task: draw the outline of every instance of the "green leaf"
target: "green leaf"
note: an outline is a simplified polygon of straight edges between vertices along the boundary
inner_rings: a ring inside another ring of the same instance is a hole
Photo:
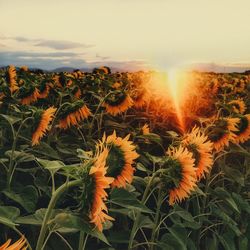
[[[241,209],[249,214],[250,214],[250,205],[247,200],[244,200],[241,196],[241,195],[234,193],[232,193],[232,196],[234,200]]]
[[[169,233],[164,234],[159,242],[157,242],[157,246],[161,247],[164,250],[177,250],[175,249],[182,250],[187,250],[187,239],[186,232],[185,228],[183,228],[176,226],[172,226],[172,228],[166,228],[171,232]]]
[[[217,235],[217,236],[219,239],[225,250],[236,250],[234,239],[234,237],[229,233],[225,233],[227,234],[223,234],[222,236],[218,234]]]
[[[12,228],[13,228],[19,224],[16,224],[16,219],[19,215],[20,214],[20,210],[18,208],[10,206],[0,206],[0,223]]]
[[[65,232],[64,228],[65,229],[73,229],[84,232],[90,235],[99,239],[108,245],[110,245],[107,239],[104,234],[93,227],[90,223],[86,221],[81,217],[67,213],[64,212],[56,215],[53,221],[54,222],[59,226],[60,230],[58,229],[60,231]]]
[[[173,236],[180,246],[179,250],[186,250],[187,248],[186,249],[187,241],[187,236],[185,228],[178,226],[175,225],[170,228],[169,227],[167,228],[171,235]]]
[[[211,207],[211,213],[221,219],[222,219],[223,222],[227,225],[228,225],[228,227],[232,229],[237,236],[240,236],[241,234],[241,232],[237,226],[237,223],[228,215],[221,209],[220,209],[216,206],[214,205],[209,206]]]
[[[5,190],[3,192],[8,198],[18,203],[28,212],[33,212],[35,209],[38,197],[38,194],[36,189],[32,186],[26,186],[18,192],[11,191]]]
[[[53,174],[54,174],[59,170],[64,167],[65,167],[65,164],[63,162],[59,161],[53,161],[41,159],[38,158],[36,159],[38,163],[46,169],[48,170]]]
[[[13,160],[14,160],[17,162],[23,163],[21,162],[27,162],[34,161],[35,159],[34,155],[32,155],[32,154],[21,151],[14,151],[13,154]],[[10,158],[11,158],[12,154],[12,152],[13,151],[9,150],[5,152],[5,155]]]
[[[38,226],[42,225],[43,220],[47,209],[43,208],[36,211],[35,214],[30,215],[21,217],[18,217],[16,220],[17,223],[21,224],[34,225]],[[60,209],[53,209],[52,213],[52,217],[54,217],[58,214],[62,212],[62,210]]]
[[[150,133],[148,134],[136,136],[136,138],[141,139],[148,140],[152,142],[154,142],[161,145],[162,144],[162,140],[160,136],[158,134]]]
[[[237,212],[240,213],[239,209],[233,198],[231,196],[227,191],[220,187],[218,187],[212,192],[221,199],[227,202],[227,204]]]
[[[180,206],[175,204],[174,207],[173,212],[178,215],[183,219],[189,222],[193,222],[192,223],[194,222],[193,216],[186,210],[180,207]]]
[[[6,120],[10,123],[9,124],[13,125],[18,122],[22,120],[21,118],[9,115],[0,114],[0,116],[1,116]]]
[[[117,188],[113,189],[110,195],[110,202],[126,208],[139,210],[139,211],[147,213],[151,213],[152,211],[149,209],[136,198],[135,195],[122,188]]]
[[[242,186],[244,186],[245,182],[244,184],[244,176],[242,172],[241,172],[237,169],[226,166],[224,169],[225,174],[231,178],[233,180],[238,183]]]

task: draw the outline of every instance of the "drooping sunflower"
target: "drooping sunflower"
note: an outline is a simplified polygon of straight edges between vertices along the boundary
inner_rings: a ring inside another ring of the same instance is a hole
[[[247,115],[242,116],[244,115],[239,116],[238,131],[234,132],[236,136],[234,140],[235,140],[236,143],[243,143],[248,140],[250,139],[250,114],[245,114]]]
[[[72,125],[77,126],[78,126],[79,122],[83,120],[84,119],[88,118],[91,114],[90,110],[88,108],[82,100],[79,100],[73,103],[68,103],[64,105],[64,107],[59,115],[59,122],[58,127],[64,129],[66,129],[72,126]]]
[[[110,186],[115,187],[125,187],[127,183],[132,183],[133,175],[135,170],[133,166],[134,160],[140,156],[135,152],[135,147],[132,141],[129,140],[130,135],[128,135],[124,138],[118,137],[114,130],[113,134],[107,137],[104,134],[101,144],[108,147],[109,151],[107,159],[107,167],[108,165],[107,175],[113,177],[114,179]]]
[[[109,152],[107,148],[103,148],[102,152],[96,157],[96,160],[94,164],[91,168],[89,174],[92,178],[91,186],[93,195],[89,214],[90,222],[95,224],[99,231],[102,231],[103,227],[103,222],[110,220],[115,220],[107,214],[108,210],[107,207],[104,202],[107,198],[108,194],[106,193],[105,189],[109,188],[111,183],[113,182],[113,178],[112,177],[108,177],[106,176],[107,172],[106,161],[108,156],[108,152]]]
[[[26,83],[26,84],[19,88],[18,92],[17,93],[17,98],[20,99],[21,104],[26,105],[28,105],[32,103],[33,102],[37,101],[37,100],[39,97],[39,92],[37,88],[34,85]]]
[[[191,133],[185,135],[182,141],[183,146],[187,148],[192,154],[194,159],[195,159],[194,166],[196,170],[197,179],[199,180],[206,175],[204,174],[209,172],[212,166],[213,162],[212,151],[213,147],[213,143],[209,141],[207,136],[197,127],[194,127],[191,132]]]
[[[237,125],[239,122],[239,118],[218,118],[208,129],[208,136],[209,140],[213,143],[214,150],[218,152],[222,150],[224,147],[228,146],[230,141],[234,142],[236,137],[235,132],[238,131]]]
[[[14,93],[18,88],[18,86],[16,80],[17,79],[16,70],[14,65],[10,65],[8,68],[6,76],[7,77],[7,81],[9,84],[10,89],[11,93]]]
[[[20,67],[20,70],[26,72],[28,71],[28,67],[24,65]]]
[[[119,114],[128,110],[133,105],[133,101],[129,95],[123,91],[118,90],[116,91],[115,91],[111,94],[108,97],[105,101],[103,105],[106,109],[107,112],[112,115],[115,116]]]
[[[177,148],[175,147],[167,150],[167,157],[165,161],[162,166],[163,171],[161,177],[160,177],[164,186],[169,192],[169,204],[172,205],[177,202],[179,202],[188,197],[189,197],[190,193],[195,189],[196,185],[196,170],[194,167],[194,161],[195,161],[192,157],[192,153],[185,148],[181,146]]]
[[[228,103],[232,108],[235,113],[237,113],[244,114],[246,110],[246,106],[244,101],[241,99],[236,99],[238,100],[233,100]]]
[[[26,250],[27,248],[26,241],[24,237],[21,237],[20,239],[12,244],[11,243],[11,239],[8,239],[4,244],[0,246],[0,250]]]
[[[245,83],[243,79],[237,79],[236,77],[234,84],[234,93],[242,93],[244,91],[245,87]]]
[[[41,139],[49,129],[49,125],[52,120],[57,109],[53,107],[51,107],[45,110],[38,110],[35,115],[35,129],[32,135],[32,146],[35,145],[39,144],[39,143]]]
[[[43,99],[47,97],[48,96],[50,91],[51,85],[45,81],[44,81],[39,88],[38,94],[39,92],[38,97],[39,99]]]

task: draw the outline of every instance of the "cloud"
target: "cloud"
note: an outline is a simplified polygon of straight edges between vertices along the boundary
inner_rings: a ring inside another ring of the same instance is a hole
[[[85,66],[85,62],[83,59],[79,58],[79,54],[78,53],[68,52],[58,52],[44,53],[36,52],[8,51],[0,51],[0,65],[3,66],[13,64],[17,66],[26,65],[30,67],[33,67],[45,69],[52,69],[56,67],[60,67],[65,65],[65,64],[69,65],[69,64],[73,67],[83,67]]]
[[[7,39],[13,40],[17,42],[21,42],[32,43],[33,46],[40,47],[44,47],[51,48],[57,50],[64,50],[78,48],[90,48],[96,46],[92,44],[87,44],[70,41],[64,40],[59,40],[39,39],[28,38],[21,36],[17,36],[13,37],[9,36],[5,36],[1,35],[0,38],[0,39],[5,40],[9,40]]]
[[[38,52],[6,51],[0,51],[0,66],[4,66],[12,64],[19,66],[26,65],[31,68],[42,68],[40,69],[50,70],[61,67],[66,67],[64,66],[75,68],[86,68],[93,69],[93,68],[105,65],[117,70],[122,70],[127,71],[145,69],[145,62],[137,60],[125,61],[120,61],[110,60],[104,61],[100,60],[92,62],[88,62],[82,58],[83,54],[79,55],[79,53],[69,52],[56,52],[42,53]]]
[[[89,48],[94,47],[94,45],[84,44],[70,41],[56,40],[43,40],[36,44],[35,45],[35,46],[44,47],[50,48],[58,50],[63,50],[77,48]]]
[[[96,58],[103,60],[106,60],[111,58],[107,56],[101,56],[98,54],[96,54]]]

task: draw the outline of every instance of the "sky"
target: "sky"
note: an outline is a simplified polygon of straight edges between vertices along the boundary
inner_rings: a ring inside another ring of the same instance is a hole
[[[136,68],[150,67],[161,69],[189,66],[210,67],[231,67],[250,68],[250,0],[244,0],[41,0],[0,0],[0,65],[13,64],[18,66],[23,65],[48,69],[67,66],[77,68],[105,65],[120,68],[125,67]]]

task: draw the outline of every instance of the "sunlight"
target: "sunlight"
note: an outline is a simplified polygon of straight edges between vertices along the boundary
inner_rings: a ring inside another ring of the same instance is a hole
[[[171,95],[172,102],[176,112],[176,116],[178,120],[180,127],[180,128],[183,132],[185,130],[185,126],[181,107],[184,101],[184,94],[185,86],[181,78],[181,74],[180,70],[175,69],[171,69],[167,71],[167,83],[170,95]]]

